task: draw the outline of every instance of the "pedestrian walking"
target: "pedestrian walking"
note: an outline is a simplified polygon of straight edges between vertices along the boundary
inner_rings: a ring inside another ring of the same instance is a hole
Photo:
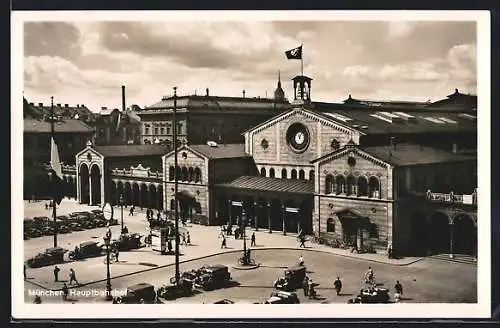
[[[305,277],[302,283],[302,286],[305,298],[306,297],[308,297],[309,286],[308,279],[309,278]]]
[[[62,295],[63,301],[67,301],[67,297],[69,293],[68,288],[68,287],[65,282],[62,288]]]
[[[114,250],[115,257],[115,261],[118,262],[119,262],[119,250],[117,246]]]
[[[339,277],[337,277],[337,278],[334,282],[334,287],[336,291],[338,297],[339,296],[341,295],[342,283]]]
[[[299,248],[301,247],[306,248],[305,244],[305,240],[306,241],[304,236],[300,236],[299,241],[300,239],[300,243]]]
[[[41,304],[42,302],[41,297],[38,295],[36,295],[34,299],[34,304]]]
[[[106,239],[111,239],[112,233],[110,228],[109,227],[106,233]]]
[[[312,279],[309,279],[308,283],[308,287],[309,291],[308,292],[309,299],[315,299],[315,295],[314,286]]]
[[[49,204],[45,203],[45,209],[48,210],[48,205]]]
[[[256,241],[255,232],[253,232],[251,236],[251,246],[256,246]]]
[[[365,282],[373,284],[374,282],[374,273],[371,267],[372,266],[370,266],[367,271],[365,275]]]
[[[77,281],[75,272],[73,268],[70,269],[69,278],[69,284],[71,285],[73,281],[78,285],[79,285],[78,281]]]
[[[129,216],[133,216],[134,210],[134,206],[131,206],[130,210],[129,211]]]
[[[181,238],[181,244],[183,245],[187,245],[186,241],[186,237],[185,233],[182,233]]]
[[[173,248],[171,239],[168,239],[167,246],[169,254],[170,253],[171,253]]]
[[[395,293],[394,297],[396,301],[399,301],[403,293],[403,288],[398,279],[394,287],[395,291]]]
[[[157,213],[157,220],[161,220],[162,218],[161,213],[159,210]]]
[[[24,280],[28,279],[27,278],[26,271],[27,267],[26,269],[26,264],[24,264],[23,271],[24,276]]]
[[[303,266],[304,264],[304,256],[303,258],[302,253],[299,258],[298,264],[299,266]]]
[[[186,245],[191,245],[190,235],[189,230],[186,234]]]
[[[226,241],[226,239],[224,235],[222,235],[222,241],[221,248],[227,248]]]
[[[60,271],[60,268],[56,265],[54,268],[53,272],[54,274],[54,282],[58,282],[59,281],[58,279],[58,275]]]
[[[392,257],[393,253],[392,248],[392,243],[389,243],[388,246],[387,251],[387,255],[390,260],[393,256]]]

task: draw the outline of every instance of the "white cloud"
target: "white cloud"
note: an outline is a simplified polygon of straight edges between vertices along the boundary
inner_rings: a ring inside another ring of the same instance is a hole
[[[402,38],[407,36],[412,32],[414,28],[414,24],[413,22],[403,21],[392,21],[387,23],[388,25],[388,37],[392,39],[393,38]]]

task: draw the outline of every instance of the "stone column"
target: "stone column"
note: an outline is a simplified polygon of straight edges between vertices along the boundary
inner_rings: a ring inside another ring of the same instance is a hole
[[[147,185],[147,189],[148,201],[147,206],[148,210],[149,208],[153,208],[152,204],[151,191],[151,187],[150,189],[151,184],[149,184]]]
[[[357,246],[358,250],[362,250],[363,246],[363,230],[362,228],[358,228],[357,235]]]
[[[90,170],[89,172],[89,178],[88,176],[89,182],[89,205],[93,205],[92,190],[93,189],[92,186],[92,177],[90,173]]]
[[[283,231],[283,235],[286,235],[286,212],[285,208],[286,209],[284,205],[282,207],[282,221]]]
[[[271,204],[270,202],[266,204],[267,206],[267,211],[268,225],[269,233],[272,233],[271,218],[272,211],[271,210]]]
[[[300,234],[301,230],[301,218],[302,220],[301,214],[302,214],[300,210],[299,211],[296,215],[297,215],[297,234]]]
[[[450,248],[449,257],[450,259],[454,258],[454,249],[453,251],[454,245],[454,226],[453,224],[449,224],[450,230]]]
[[[130,193],[131,204],[129,205],[133,206],[135,205],[134,202],[134,187],[132,182],[130,182],[130,186],[131,188],[130,187],[131,195]]]

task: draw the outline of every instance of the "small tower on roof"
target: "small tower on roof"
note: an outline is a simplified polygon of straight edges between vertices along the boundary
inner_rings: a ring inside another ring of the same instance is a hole
[[[311,101],[311,84],[312,78],[310,78],[306,76],[301,75],[293,78],[294,92],[294,103],[299,104],[309,104]]]
[[[274,100],[277,101],[284,101],[285,99],[285,94],[283,89],[282,89],[280,77],[280,71],[278,71],[278,80],[277,87],[274,93]]]

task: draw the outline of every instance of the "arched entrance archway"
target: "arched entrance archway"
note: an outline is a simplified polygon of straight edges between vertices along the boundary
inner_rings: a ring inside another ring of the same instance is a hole
[[[433,214],[429,223],[429,249],[432,254],[443,253],[449,253],[450,237],[450,220],[449,216],[445,213],[440,211],[433,212]]]
[[[295,212],[295,210],[298,207],[295,201],[291,200],[288,200],[284,202],[285,210],[284,208],[283,227],[285,232],[296,233],[298,232],[299,226],[298,227],[300,217],[299,216],[299,211]],[[289,209],[287,212],[287,208]]]
[[[159,209],[159,199],[156,187],[154,184],[151,184],[149,188],[149,199],[151,200],[150,205],[149,203],[150,208]]]
[[[140,200],[139,202],[140,196],[140,191],[139,186],[137,183],[133,183],[132,186],[132,205],[137,206],[141,205],[140,204]]]
[[[141,209],[144,208],[149,208],[149,200],[148,196],[149,196],[148,192],[148,188],[146,184],[142,183],[140,187],[140,196],[141,194],[140,201],[140,205]]]
[[[118,181],[116,184],[116,193],[117,201],[119,201],[121,196],[123,198],[124,206],[126,203],[124,192],[124,188],[123,183],[122,181]]]
[[[475,255],[475,251],[477,242],[477,228],[473,220],[469,214],[463,213],[459,213],[454,218],[454,235],[454,252],[460,254]]]
[[[410,218],[410,235],[409,252],[415,255],[426,255],[429,248],[429,229],[427,221],[427,215],[423,212],[419,211],[412,214]]]
[[[99,167],[97,164],[93,164],[95,165],[92,165],[90,175],[91,173],[91,205],[97,205],[101,203],[101,175]]]
[[[132,188],[130,183],[128,182],[126,182],[124,186],[124,197],[125,205],[131,205],[133,200],[132,197]]]
[[[188,192],[186,191],[181,191],[177,193],[177,198],[179,205],[179,216],[180,218],[185,220],[190,219],[188,220],[192,221],[192,216],[196,201],[194,196]],[[200,212],[201,210],[201,205],[200,207]]]
[[[89,170],[87,164],[83,163],[84,164],[81,164],[79,169],[80,189],[80,203],[85,204],[89,204],[90,202],[89,174]]]
[[[109,189],[108,199],[107,201],[114,205],[118,204],[119,196],[118,192],[117,191],[117,183],[113,181],[111,181]]]

